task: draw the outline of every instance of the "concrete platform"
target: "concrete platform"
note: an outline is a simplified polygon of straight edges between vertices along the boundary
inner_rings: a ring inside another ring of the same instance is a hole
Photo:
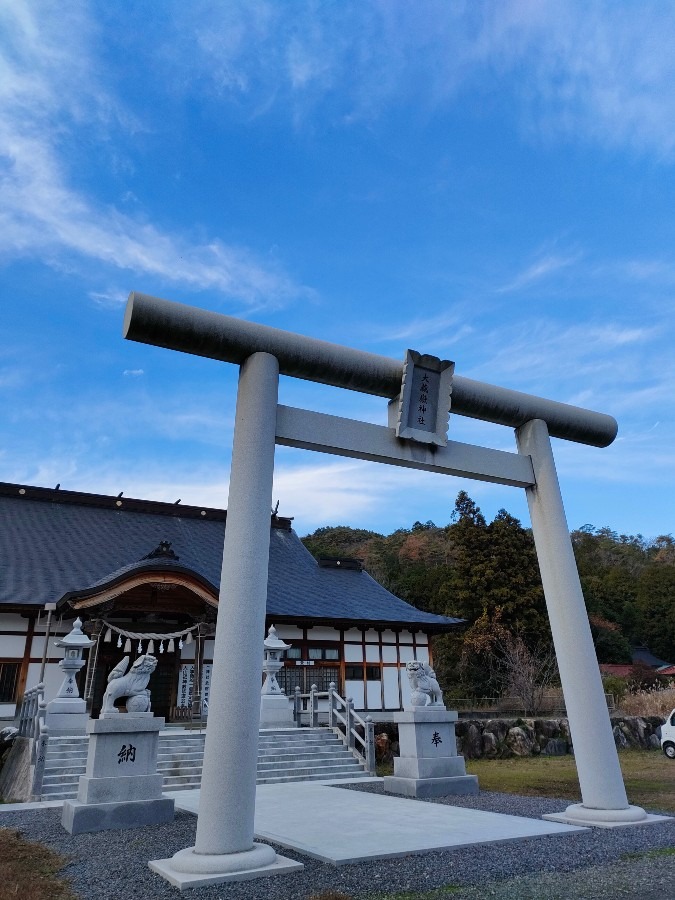
[[[347,790],[325,784],[309,783],[258,785],[256,797],[255,833],[257,840],[266,840],[322,861],[338,865],[480,844],[586,831],[587,828],[419,801],[405,798]],[[199,790],[164,794],[175,799],[177,807],[197,814]],[[384,821],[387,827],[374,827]]]

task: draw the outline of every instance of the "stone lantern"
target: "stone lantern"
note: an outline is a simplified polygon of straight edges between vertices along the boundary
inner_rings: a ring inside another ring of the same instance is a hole
[[[82,621],[77,617],[70,633],[61,639],[54,642],[56,646],[64,649],[64,659],[58,664],[64,673],[65,677],[54,699],[46,705],[46,722],[51,734],[73,734],[84,733],[88,719],[85,700],[80,697],[75,677],[84,665],[83,651],[93,646],[96,642],[89,639],[82,631]]]
[[[283,666],[282,654],[291,647],[277,636],[275,627],[271,624],[264,642],[264,650],[263,669],[265,677],[261,692],[260,723],[261,727],[272,727],[282,725],[292,725],[292,709],[289,699],[280,688],[276,675]]]

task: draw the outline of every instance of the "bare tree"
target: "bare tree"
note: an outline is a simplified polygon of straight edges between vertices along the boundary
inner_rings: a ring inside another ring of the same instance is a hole
[[[559,678],[555,653],[551,644],[538,644],[531,650],[519,635],[508,632],[499,636],[494,644],[493,667],[493,681],[502,697],[514,698],[528,715],[538,715],[542,710],[546,693]]]

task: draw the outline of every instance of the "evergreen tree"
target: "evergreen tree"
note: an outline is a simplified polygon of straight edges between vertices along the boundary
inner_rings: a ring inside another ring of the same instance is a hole
[[[538,641],[549,636],[548,622],[536,555],[531,534],[518,520],[502,509],[488,526],[481,511],[465,492],[459,492],[448,534],[453,549],[448,607],[455,609],[456,613],[474,623],[485,613],[491,619],[496,609],[500,609],[504,628],[520,634],[525,641]]]
[[[675,663],[675,566],[656,562],[644,571],[638,586],[637,607],[641,617],[641,633],[644,641],[654,655],[670,663]]]

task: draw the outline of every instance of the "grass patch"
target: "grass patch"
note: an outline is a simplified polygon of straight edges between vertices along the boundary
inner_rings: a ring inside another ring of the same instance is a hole
[[[659,848],[647,851],[626,853],[621,855],[621,860],[628,861],[640,859],[649,859],[675,856],[675,847],[669,847],[665,848]]]
[[[456,885],[448,885],[428,891],[410,891],[394,893],[387,892],[370,895],[373,900],[445,900],[460,890],[460,886]]]
[[[478,776],[480,789],[484,790],[518,794],[524,796],[539,796],[566,799],[573,801],[581,799],[574,757],[568,755],[560,757],[531,757],[494,760],[466,760],[467,773]],[[619,752],[619,759],[630,804],[675,814],[675,765],[662,754],[655,751],[626,750]]]
[[[539,796],[576,801],[580,800],[580,791],[575,762],[573,754],[559,757],[542,756],[491,760],[466,760],[466,773],[478,776],[480,790],[518,794],[524,796]],[[675,814],[675,764],[658,751],[622,750],[618,755],[630,804]],[[393,763],[377,765],[377,774],[381,777],[393,774]]]
[[[40,844],[27,841],[15,830],[0,828],[0,900],[69,900],[77,900],[68,882],[59,875],[67,860]]]

